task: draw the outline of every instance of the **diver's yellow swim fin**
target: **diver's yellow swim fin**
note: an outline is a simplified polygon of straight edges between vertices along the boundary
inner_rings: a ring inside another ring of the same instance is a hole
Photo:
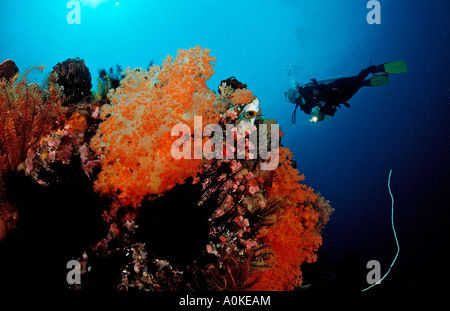
[[[369,85],[370,87],[374,87],[388,84],[389,80],[389,78],[388,74],[384,74],[382,75],[378,75],[373,77],[369,79]]]
[[[384,70],[385,73],[394,74],[399,74],[408,72],[406,61],[399,60],[401,61],[396,61],[390,62],[383,64]]]

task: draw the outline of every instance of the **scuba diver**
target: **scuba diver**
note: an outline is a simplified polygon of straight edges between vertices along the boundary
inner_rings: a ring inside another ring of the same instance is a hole
[[[310,122],[315,123],[323,120],[329,116],[333,116],[342,103],[347,107],[351,107],[347,102],[355,95],[360,88],[364,86],[374,87],[387,84],[389,80],[389,74],[397,74],[407,72],[407,66],[405,61],[395,61],[376,66],[374,65],[362,70],[357,76],[330,79],[319,81],[315,79],[311,79],[312,82],[302,85],[295,83],[292,89],[288,89],[285,93],[286,100],[296,105],[292,117],[292,123],[296,122],[296,113],[298,106],[305,113],[310,115]],[[373,77],[366,79],[371,73]]]

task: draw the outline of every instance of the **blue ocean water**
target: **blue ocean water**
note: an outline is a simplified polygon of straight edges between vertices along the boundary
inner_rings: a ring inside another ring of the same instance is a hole
[[[81,57],[95,78],[98,68],[108,68],[117,64],[127,67],[147,67],[150,61],[160,63],[167,54],[175,55],[177,50],[198,45],[209,48],[216,59],[215,74],[208,84],[214,91],[222,80],[234,75],[259,97],[263,115],[277,119],[284,133],[282,143],[293,151],[299,170],[305,175],[307,184],[322,193],[331,203],[335,210],[324,232],[323,245],[319,253],[331,262],[352,254],[363,269],[369,260],[379,260],[383,271],[387,271],[396,251],[390,220],[391,204],[387,183],[389,171],[393,169],[391,186],[395,201],[395,222],[401,250],[398,260],[386,281],[392,290],[416,290],[449,287],[444,283],[450,272],[442,254],[447,244],[449,215],[447,198],[450,194],[449,68],[450,1],[381,1],[381,25],[368,25],[366,1],[360,0],[333,1],[329,0],[227,1],[195,0],[189,1],[81,0],[80,24],[69,24],[66,17],[70,11],[65,0],[27,1],[1,1],[0,61],[12,58],[21,70],[44,63],[49,69],[68,58]],[[294,106],[284,99],[284,91],[290,87],[292,79],[302,82],[336,76],[351,76],[370,65],[401,59],[407,61],[409,73],[391,77],[388,85],[375,88],[363,88],[349,101],[351,108],[341,108],[331,122],[309,123],[307,115],[297,111],[297,124],[290,123]]]

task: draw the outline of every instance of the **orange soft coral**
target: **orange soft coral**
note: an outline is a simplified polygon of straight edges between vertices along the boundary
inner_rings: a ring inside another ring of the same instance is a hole
[[[118,89],[110,92],[111,105],[103,106],[101,114],[106,120],[100,125],[99,130],[92,140],[91,146],[99,155],[103,155],[102,162],[103,167],[95,184],[95,190],[114,196],[121,204],[138,206],[143,197],[149,194],[159,194],[186,180],[189,176],[195,176],[201,167],[201,160],[191,160],[187,159],[175,160],[171,154],[171,147],[175,139],[171,134],[172,127],[179,123],[188,124],[192,130],[194,116],[203,116],[203,123],[217,123],[218,117],[213,108],[218,96],[207,88],[206,81],[212,76],[215,58],[209,55],[209,50],[197,47],[186,50],[179,50],[176,58],[168,56],[161,66],[154,66],[147,71],[142,69],[128,70]]]
[[[291,290],[301,284],[301,263],[306,262],[314,262],[316,258],[316,252],[322,241],[321,236],[321,230],[324,223],[328,220],[328,216],[331,211],[328,204],[319,211],[312,202],[318,201],[319,197],[309,188],[299,183],[305,178],[292,166],[292,156],[288,148],[280,148],[280,165],[274,172],[270,182],[267,186],[266,199],[278,206],[274,219],[274,224],[263,229],[258,236],[259,240],[269,247],[271,256],[266,260],[265,265],[269,265],[271,269],[257,270],[254,276],[259,280],[250,290]]]
[[[231,100],[232,104],[237,105],[245,105],[252,101],[253,99],[253,95],[252,91],[249,90],[245,88],[246,89],[238,89],[234,91],[232,97],[231,95]]]
[[[83,111],[77,111],[69,118],[68,122],[67,122],[70,128],[71,129],[76,131],[83,132],[87,129],[87,116],[88,116],[87,112]]]

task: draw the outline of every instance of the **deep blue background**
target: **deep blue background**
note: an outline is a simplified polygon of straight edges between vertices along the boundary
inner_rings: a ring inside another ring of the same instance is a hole
[[[330,260],[336,260],[351,252],[363,267],[371,258],[381,261],[383,272],[387,270],[396,252],[390,221],[391,203],[387,186],[388,170],[393,169],[391,186],[395,199],[395,222],[401,249],[398,260],[387,279],[391,290],[413,290],[449,287],[446,281],[450,276],[447,260],[444,254],[448,246],[450,158],[450,139],[449,56],[450,2],[446,0],[432,1],[381,1],[382,16],[381,25],[368,25],[366,21],[367,8],[364,0],[205,1],[140,1],[134,0],[110,1],[81,1],[81,25],[68,25],[66,1],[1,1],[0,61],[12,58],[22,70],[44,62],[49,68],[70,57],[84,58],[95,79],[97,69],[115,65],[146,67],[151,60],[160,63],[166,54],[175,55],[178,49],[200,45],[211,49],[211,54],[217,57],[216,74],[208,84],[215,90],[221,80],[233,75],[246,84],[260,99],[264,116],[276,118],[285,133],[282,143],[292,149],[301,172],[305,174],[307,184],[320,192],[330,201],[335,210],[325,231],[321,252]],[[307,115],[298,113],[296,125],[290,123],[293,106],[285,101],[283,93],[294,78],[299,82],[330,77],[355,75],[365,67],[399,59],[407,60],[409,73],[391,77],[389,85],[362,89],[350,102],[352,108],[339,110],[333,120],[310,125]]]

